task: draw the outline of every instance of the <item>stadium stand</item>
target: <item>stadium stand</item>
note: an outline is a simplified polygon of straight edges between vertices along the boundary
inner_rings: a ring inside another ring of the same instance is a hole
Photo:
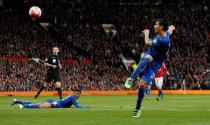
[[[44,4],[46,2],[38,3],[43,11],[43,17],[37,21],[32,21],[28,16],[26,12],[30,5],[29,3],[19,4],[11,7],[6,5],[1,7],[0,16],[0,71],[0,91],[35,91],[43,81],[46,72],[46,68],[28,59],[35,55],[43,59],[49,54],[51,47],[55,45],[61,48],[60,57],[62,60],[63,69],[61,69],[61,77],[64,90],[68,90],[82,84],[86,90],[124,90],[123,84],[128,74],[123,64],[119,55],[122,54],[128,58],[132,58],[138,61],[140,54],[147,48],[143,44],[141,31],[145,28],[150,28],[155,19],[162,17],[166,18],[170,23],[176,25],[176,30],[171,39],[171,50],[168,58],[165,63],[168,68],[171,75],[164,78],[164,89],[210,89],[210,70],[209,65],[210,55],[210,28],[209,19],[210,21],[209,8],[205,2],[201,4],[182,0],[184,1],[177,5],[175,0],[164,4],[158,2],[151,6],[147,6],[151,1],[146,2],[142,1],[129,3],[127,2],[114,2],[108,1],[104,2],[97,0],[92,3],[93,0],[79,0],[77,1],[52,3]],[[105,33],[101,25],[104,23],[110,23],[115,25],[118,33],[119,40],[110,40]],[[48,33],[39,25],[38,21],[43,22],[48,21],[51,25]],[[53,91],[53,86],[49,86],[46,90]],[[164,13],[166,10],[168,13]]]

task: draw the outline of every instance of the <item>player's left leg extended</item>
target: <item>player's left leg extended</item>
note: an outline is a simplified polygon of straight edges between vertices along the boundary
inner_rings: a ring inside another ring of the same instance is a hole
[[[25,108],[40,108],[39,104],[33,104],[32,102],[28,101],[19,100],[13,99],[12,102],[11,106],[18,104],[20,109]]]
[[[53,106],[51,102],[49,102],[53,99],[50,99],[45,102],[36,104],[29,103],[19,104],[19,107],[20,109],[25,108],[52,108]]]
[[[21,106],[21,105],[18,107],[23,108],[51,108],[52,106],[53,105],[49,102],[42,102],[44,103],[36,104],[25,104]]]
[[[33,103],[29,101],[19,100],[13,99],[11,105],[12,106],[18,104],[23,104],[21,105],[27,104],[31,104]]]
[[[59,98],[62,99],[62,93],[61,82],[57,82],[55,83],[56,85],[56,89],[58,92]]]

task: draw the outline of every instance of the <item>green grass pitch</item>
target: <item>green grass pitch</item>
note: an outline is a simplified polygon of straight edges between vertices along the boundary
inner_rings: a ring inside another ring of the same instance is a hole
[[[74,108],[58,109],[19,109],[15,106],[13,107],[9,106],[10,102],[14,97],[0,97],[0,124],[3,125],[210,125],[210,95],[169,95],[165,96],[163,100],[159,101],[159,102],[155,100],[154,94],[150,100],[144,99],[142,107],[142,114],[141,118],[132,118],[132,112],[135,105],[136,100],[136,96],[82,96],[78,101],[83,105],[88,105],[93,108],[87,109],[78,109]],[[29,100],[33,102],[40,102],[50,98],[56,99],[58,97],[41,97],[36,100],[31,97],[17,97],[17,99]]]

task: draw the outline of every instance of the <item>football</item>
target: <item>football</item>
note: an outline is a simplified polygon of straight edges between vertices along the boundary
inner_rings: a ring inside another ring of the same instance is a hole
[[[42,14],[42,12],[40,8],[36,6],[34,6],[30,8],[29,11],[29,16],[33,18],[40,18]]]

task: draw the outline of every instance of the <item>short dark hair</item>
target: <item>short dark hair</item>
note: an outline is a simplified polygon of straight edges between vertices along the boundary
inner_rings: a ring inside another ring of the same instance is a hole
[[[160,26],[163,26],[163,30],[166,31],[168,30],[168,23],[165,19],[162,18],[157,20],[158,21]]]
[[[76,91],[81,93],[82,91],[80,89],[76,88],[77,89],[72,88],[71,90],[75,92],[76,92]]]

